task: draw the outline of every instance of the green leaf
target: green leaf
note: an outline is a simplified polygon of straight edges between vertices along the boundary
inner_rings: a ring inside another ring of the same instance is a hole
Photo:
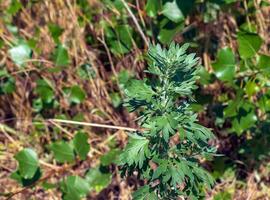
[[[115,92],[113,93],[111,93],[109,94],[111,99],[112,104],[114,108],[118,108],[121,104],[122,102],[121,95],[120,97],[119,93]]]
[[[111,164],[112,163],[117,163],[118,158],[121,151],[118,149],[113,149],[111,150],[107,153],[101,156],[100,160],[102,165],[105,166],[107,166]]]
[[[70,102],[77,104],[81,103],[85,100],[86,96],[86,95],[85,91],[78,86],[73,86],[70,91],[69,98]]]
[[[4,69],[5,70],[0,70],[0,95],[3,94],[9,94],[15,91],[15,79]]]
[[[56,66],[59,67],[64,67],[70,64],[68,52],[66,48],[66,47],[61,44],[59,45],[55,48],[55,49],[53,53],[53,56],[52,57],[54,61]]]
[[[88,171],[85,177],[89,185],[91,190],[96,190],[94,191],[99,192],[108,186],[111,182],[111,178],[112,178],[111,174],[107,173],[102,173],[98,167],[94,168],[89,170],[91,171]]]
[[[211,65],[213,65],[214,72],[217,77],[218,78],[223,81],[227,81],[231,82],[233,79],[235,75],[235,57],[231,49],[226,47],[220,50],[219,51],[217,57],[217,61]]]
[[[147,138],[137,135],[133,135],[129,134],[130,138],[128,144],[122,154],[120,154],[120,160],[122,163],[126,163],[130,166],[134,164],[137,165],[139,165],[139,168],[142,168],[143,164],[144,160],[145,162],[146,157],[149,157],[149,152],[148,145],[149,141]]]
[[[176,23],[177,23],[184,20],[184,16],[182,12],[178,6],[176,2],[176,0],[172,1],[174,2],[166,2],[164,6],[163,5],[163,9],[162,11],[163,15],[164,15],[172,21]]]
[[[260,48],[263,41],[262,40],[259,35],[252,33],[245,33],[240,32],[237,36],[237,40],[239,45],[239,51],[241,58],[245,59],[253,57],[258,51]]]
[[[160,1],[154,0],[147,0],[147,3],[145,7],[145,10],[148,16],[153,17],[151,18],[157,17],[159,8],[160,8]]]
[[[169,44],[173,39],[177,33],[183,29],[184,25],[184,23],[180,23],[176,25],[171,23],[170,21],[166,26],[161,29],[158,36],[159,41],[163,44]]]
[[[78,176],[68,176],[64,183],[62,183],[62,190],[64,193],[64,199],[67,200],[79,200],[87,195],[90,190],[90,187],[87,181],[84,179]]]
[[[78,68],[77,72],[80,77],[81,78],[87,80],[92,79],[96,77],[96,73],[92,66],[90,64],[86,63],[84,64],[83,64]]]
[[[18,0],[12,0],[10,5],[7,10],[8,13],[12,15],[15,15],[22,7],[22,5],[20,1]]]
[[[256,80],[249,80],[245,86],[245,90],[246,94],[250,97],[256,93],[260,91],[260,89],[256,82],[254,81]]]
[[[8,51],[13,62],[19,66],[22,66],[26,61],[30,59],[32,51],[30,47],[25,43],[21,43],[13,47]]]
[[[32,178],[26,179],[21,175],[19,170],[18,170],[14,172],[10,175],[10,178],[16,181],[24,187],[30,186],[32,185],[40,179],[42,175],[40,168],[38,168],[35,173],[33,177]]]
[[[48,86],[40,85],[38,85],[36,89],[37,94],[39,95],[43,102],[47,103],[51,103],[54,99],[54,93],[52,89]]]
[[[55,43],[59,43],[60,41],[59,42],[59,37],[60,37],[64,30],[65,29],[62,29],[59,25],[51,23],[49,23],[48,26],[50,33]]]
[[[61,163],[69,162],[73,162],[74,160],[74,155],[73,148],[67,143],[63,141],[58,141],[60,142],[55,142],[52,144],[51,144],[50,148],[53,152],[56,160]]]
[[[150,101],[152,97],[155,93],[154,92],[149,85],[148,86],[145,82],[138,80],[131,80],[128,84],[125,90],[126,95],[131,98],[137,98],[139,100],[143,100]]]
[[[259,58],[258,63],[258,67],[261,69],[266,69],[270,70],[270,56],[266,55],[260,55]]]
[[[90,149],[90,145],[88,143],[88,137],[85,133],[81,132],[78,132],[75,136],[73,140],[73,143],[75,151],[80,157],[83,160],[85,160]]]
[[[146,185],[139,188],[139,189],[132,194],[132,199],[135,200],[158,200],[158,198],[156,194],[155,193],[150,191],[150,189],[149,185]]]
[[[29,179],[33,178],[37,170],[39,165],[38,161],[38,157],[35,151],[29,148],[26,148],[22,150],[15,155],[15,159],[17,160],[19,164],[19,168],[18,169],[21,176],[25,179]]]
[[[115,32],[116,30],[117,37],[121,42],[128,50],[129,51],[132,47],[132,36],[133,32],[131,27],[128,25],[117,25],[119,26],[115,27]]]

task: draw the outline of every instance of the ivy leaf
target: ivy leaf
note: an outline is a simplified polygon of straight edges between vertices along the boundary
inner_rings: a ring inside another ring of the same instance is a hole
[[[55,43],[59,43],[59,38],[63,32],[65,30],[59,26],[59,25],[51,23],[49,23],[48,26],[50,33]]]
[[[111,174],[107,173],[102,173],[98,167],[94,168],[89,170],[91,171],[88,171],[85,177],[89,185],[91,190],[96,190],[94,191],[99,192],[108,186],[111,182],[111,178],[112,178]]]
[[[73,140],[73,143],[75,151],[80,157],[83,160],[85,160],[90,149],[90,144],[89,146],[87,139],[88,141],[88,137],[85,133],[81,132],[78,132],[75,136]]]
[[[68,65],[70,61],[69,62],[69,57],[68,52],[66,48],[66,47],[61,44],[58,44],[53,53],[53,59],[55,63],[56,66],[59,67],[64,67]]]
[[[179,8],[176,2],[176,0],[172,1],[174,2],[166,2],[164,6],[163,7],[163,12],[162,10],[163,15],[164,15],[172,21],[176,23],[177,23],[184,20],[184,16],[182,12]]]
[[[63,141],[58,141],[60,142],[54,142],[51,146],[50,148],[53,152],[56,160],[61,163],[70,162],[74,161],[74,155],[73,148],[67,143]]]
[[[10,175],[10,178],[16,181],[24,187],[30,186],[31,185],[40,179],[42,175],[40,168],[38,166],[38,168],[35,173],[33,177],[28,179],[25,178],[21,176],[20,172],[18,171],[20,170],[18,170],[14,172]]]
[[[239,51],[241,58],[245,59],[253,57],[258,51],[260,48],[263,41],[262,40],[259,35],[252,33],[245,33],[241,32],[237,34],[237,39],[239,46]]]
[[[269,75],[270,75],[270,56],[266,55],[260,55],[258,61],[258,67],[263,70],[264,74]]]
[[[30,47],[25,43],[21,43],[16,46],[13,47],[8,51],[13,62],[19,66],[22,66],[31,56],[32,51]]]
[[[147,3],[145,7],[145,12],[146,10],[147,15],[153,18],[157,16],[160,5],[160,2],[155,0],[147,0]]]
[[[70,102],[72,102],[78,104],[84,101],[86,97],[86,95],[85,91],[78,86],[73,86],[70,91],[70,95],[69,96]]]
[[[79,200],[87,195],[90,190],[90,187],[87,181],[84,179],[78,176],[69,176],[62,184],[62,190],[64,193],[64,200],[71,200],[69,199],[75,200]]]
[[[219,51],[217,56],[217,60],[214,64],[213,62],[213,68],[217,77],[218,78],[223,81],[227,81],[231,82],[233,79],[235,75],[235,57],[231,49],[227,47],[220,50]]]
[[[38,157],[35,151],[29,148],[26,148],[22,150],[15,155],[15,159],[18,161],[19,165],[19,169],[18,169],[21,176],[25,179],[32,179],[35,174],[37,170],[39,165],[38,162]]]
[[[120,154],[120,160],[122,163],[126,163],[130,166],[134,164],[137,166],[138,164],[140,169],[141,167],[142,169],[143,163],[145,161],[146,157],[149,157],[149,151],[148,147],[149,141],[147,138],[137,135],[138,134],[133,135],[129,134],[130,138],[128,144],[122,154]]]
[[[0,95],[3,94],[9,94],[13,92],[14,92],[15,88],[15,79],[5,70],[0,70]]]
[[[114,149],[110,150],[107,154],[102,155],[100,159],[102,165],[107,166],[111,164],[112,163],[116,163],[118,159],[120,152],[120,150],[118,149]]]

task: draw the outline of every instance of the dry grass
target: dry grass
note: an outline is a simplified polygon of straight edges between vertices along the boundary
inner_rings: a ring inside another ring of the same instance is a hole
[[[132,52],[120,59],[111,54],[104,39],[104,30],[94,22],[82,27],[78,22],[78,17],[85,17],[81,11],[75,4],[75,0],[45,0],[39,1],[29,8],[23,8],[13,20],[14,24],[18,27],[20,36],[26,39],[36,38],[38,51],[34,52],[33,58],[27,64],[25,68],[18,68],[9,58],[7,50],[14,40],[14,36],[8,31],[3,19],[0,19],[0,36],[6,44],[5,48],[0,49],[0,66],[4,66],[16,78],[16,91],[10,95],[0,96],[0,120],[2,129],[0,131],[0,195],[17,192],[22,189],[17,183],[9,178],[10,174],[16,169],[16,163],[13,156],[21,147],[33,146],[40,154],[42,162],[43,176],[53,183],[60,179],[63,175],[72,174],[84,174],[86,170],[98,164],[100,156],[109,151],[107,138],[115,138],[119,147],[123,146],[126,142],[127,137],[125,132],[121,130],[114,131],[110,129],[87,127],[82,128],[89,134],[91,149],[87,160],[77,166],[57,166],[49,155],[41,154],[45,146],[54,138],[53,131],[57,132],[59,138],[72,138],[77,128],[72,125],[54,124],[43,121],[45,125],[41,133],[32,121],[43,119],[32,110],[32,99],[34,95],[35,81],[39,78],[50,80],[60,105],[59,109],[51,111],[52,116],[63,113],[73,117],[81,113],[84,121],[89,122],[123,126],[137,128],[134,121],[135,117],[122,110],[114,110],[109,93],[119,90],[114,80],[120,70],[125,69],[135,72],[136,76],[140,77],[141,72],[145,67],[145,63],[139,58],[145,53],[134,44]],[[54,67],[54,63],[50,61],[50,56],[56,45],[51,37],[47,25],[49,23],[55,23],[60,25],[64,31],[60,38],[61,43],[67,45],[71,62],[68,68],[58,73],[51,73],[47,70]],[[251,200],[260,199],[269,199],[269,186],[257,183],[253,172],[248,178],[247,185],[243,188],[236,188],[235,181],[216,186],[213,194],[225,188],[233,188],[235,194],[233,199],[247,199]],[[122,181],[117,173],[117,169],[112,169],[114,178],[110,186],[100,194],[93,194],[87,199],[119,199],[126,200],[131,198],[132,184],[136,185],[135,180]],[[228,45],[235,49],[235,21],[227,16],[223,16],[226,24],[219,24],[211,29],[205,28],[207,34],[213,31],[221,35],[221,45]],[[41,199],[56,200],[61,199],[61,193],[54,189],[45,191],[41,186],[37,186],[34,190],[26,189],[16,195],[11,199]],[[87,98],[82,104],[71,107],[63,96],[62,87],[78,85],[87,92]],[[90,63],[96,74],[96,78],[89,80],[81,80],[76,73],[77,68],[83,63]],[[257,16],[260,27],[260,34],[269,44],[269,20],[265,16],[268,11],[260,11]],[[110,23],[110,15],[120,15],[114,9],[98,14],[97,21],[101,18]],[[105,5],[96,0],[87,0],[94,10],[101,11]],[[207,69],[211,72],[211,57],[207,51],[202,57]],[[97,42],[95,46],[89,46],[85,39],[88,33],[95,36]],[[0,2],[0,11],[5,11],[10,2],[6,0]],[[140,23],[144,24],[145,13],[141,12]],[[140,10],[138,1],[136,5],[128,5]],[[2,127],[3,123],[13,128]],[[192,19],[188,19],[189,23],[193,24]],[[218,27],[223,27],[221,31]]]

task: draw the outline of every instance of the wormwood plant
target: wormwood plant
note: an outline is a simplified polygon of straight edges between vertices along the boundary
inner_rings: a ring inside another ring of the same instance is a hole
[[[162,49],[160,45],[150,47],[149,56],[151,60],[151,64],[146,72],[152,77],[145,80],[134,80],[130,82],[125,90],[127,98],[125,104],[130,111],[138,110],[140,115],[139,119],[139,123],[143,131],[138,131],[133,134],[129,134],[129,142],[120,157],[120,162],[121,172],[123,176],[136,175],[141,179],[145,180],[145,185],[137,190],[133,195],[133,199],[138,200],[171,199],[175,199],[180,196],[188,197],[192,199],[198,199],[203,196],[203,188],[209,188],[213,185],[213,181],[211,177],[199,164],[203,159],[211,157],[215,152],[215,148],[208,146],[208,140],[214,137],[210,130],[202,126],[196,122],[197,115],[191,111],[189,103],[193,101],[192,94],[192,90],[196,88],[195,82],[198,77],[198,58],[193,54],[186,54],[188,44],[181,46],[172,43],[168,49]]]

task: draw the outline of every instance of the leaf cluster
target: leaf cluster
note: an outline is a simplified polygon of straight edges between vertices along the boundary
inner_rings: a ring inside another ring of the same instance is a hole
[[[125,104],[131,111],[140,111],[139,123],[142,127],[144,131],[138,132],[134,134],[130,134],[129,142],[124,151],[120,156],[120,164],[123,175],[131,175],[136,171],[140,179],[146,179],[147,184],[137,191],[134,195],[134,199],[150,199],[149,195],[154,199],[173,199],[179,196],[187,196],[196,198],[201,195],[201,185],[210,187],[214,184],[211,177],[199,164],[200,159],[210,157],[216,150],[208,145],[208,141],[214,137],[210,130],[197,123],[197,115],[192,112],[189,105],[193,101],[192,92],[196,87],[195,83],[198,78],[198,58],[193,54],[187,54],[188,44],[182,46],[172,43],[168,49],[162,49],[160,45],[151,46],[148,54],[151,60],[150,66],[146,72],[151,74],[147,80],[132,80],[125,89],[125,93],[127,97]]]

